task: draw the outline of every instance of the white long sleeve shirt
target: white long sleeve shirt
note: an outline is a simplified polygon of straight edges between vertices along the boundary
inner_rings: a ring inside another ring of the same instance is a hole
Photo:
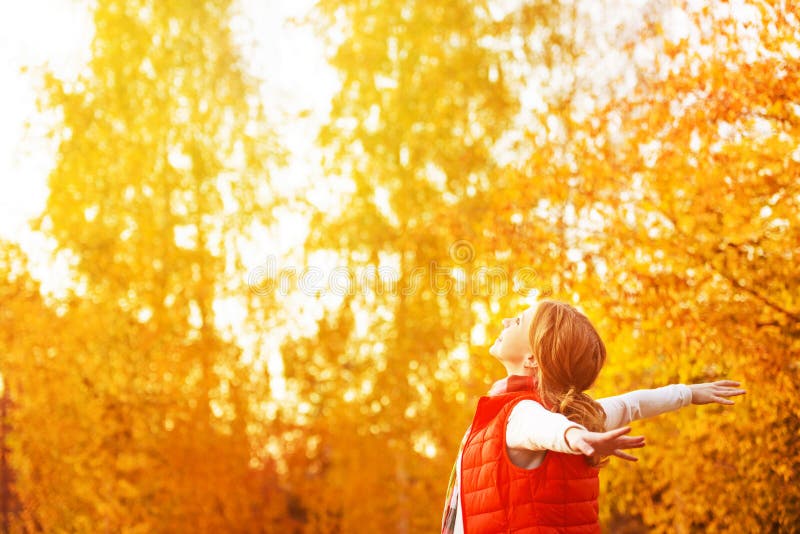
[[[538,467],[544,459],[546,449],[571,454],[582,454],[569,448],[565,439],[565,432],[572,427],[585,428],[560,414],[549,411],[536,401],[526,399],[517,403],[510,413],[506,430],[506,444],[510,459],[515,465],[529,469]],[[672,384],[658,388],[638,390],[615,396],[598,399],[606,414],[605,431],[624,426],[633,421],[657,415],[691,405],[692,393],[690,388],[683,384]],[[462,508],[458,505],[454,534],[463,534]],[[457,461],[457,480],[456,487],[460,490],[460,464],[461,460],[460,455]]]

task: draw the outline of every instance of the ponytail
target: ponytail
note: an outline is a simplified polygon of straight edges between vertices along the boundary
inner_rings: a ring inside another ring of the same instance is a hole
[[[579,391],[576,387],[572,386],[565,392],[556,397],[557,403],[554,403],[555,408],[554,412],[562,414],[570,420],[583,426],[588,430],[594,432],[602,432],[605,428],[606,414],[601,405],[584,392]],[[587,457],[587,462],[591,465],[597,467],[604,467],[608,462],[608,457],[602,458],[597,456]]]

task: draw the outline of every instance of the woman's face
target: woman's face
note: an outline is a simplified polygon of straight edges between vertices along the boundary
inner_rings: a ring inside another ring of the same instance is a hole
[[[502,362],[509,372],[522,372],[526,358],[533,352],[529,340],[529,331],[536,309],[535,303],[514,317],[502,319],[503,330],[488,352]]]

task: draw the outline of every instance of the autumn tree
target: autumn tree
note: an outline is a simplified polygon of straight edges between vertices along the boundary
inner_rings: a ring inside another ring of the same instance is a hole
[[[328,214],[310,205],[311,233],[305,247],[311,264],[319,251],[334,251],[355,279],[366,269],[393,268],[397,291],[377,294],[353,280],[339,306],[321,313],[316,336],[286,342],[283,348],[289,384],[305,404],[298,435],[291,448],[299,464],[305,454],[312,462],[294,478],[298,494],[306,495],[312,530],[394,529],[400,532],[435,529],[440,518],[439,502],[475,397],[484,393],[499,369],[487,356],[487,336],[500,315],[519,305],[528,288],[569,300],[585,291],[585,278],[568,257],[580,249],[587,230],[575,218],[594,201],[581,195],[593,183],[578,171],[580,116],[592,111],[583,101],[600,93],[603,86],[585,67],[598,60],[598,52],[589,53],[596,38],[590,33],[594,20],[576,3],[529,2],[505,12],[498,6],[469,2],[425,5],[320,1],[312,18],[323,35],[337,35],[329,43],[331,64],[342,74],[342,86],[334,97],[330,121],[319,134],[323,168],[330,177],[352,180],[352,193],[343,196],[341,210]],[[519,102],[526,92],[541,97],[544,106],[522,109]],[[506,284],[482,281],[483,268],[494,269]],[[442,268],[445,286],[435,286],[432,265]],[[421,516],[410,514],[410,503],[429,503]],[[321,496],[314,489],[331,485],[346,490]]]
[[[13,403],[9,440],[21,510],[18,530],[315,532],[436,531],[449,472],[476,398],[502,373],[486,352],[499,319],[523,304],[526,289],[578,304],[598,326],[609,350],[608,362],[591,394],[596,397],[671,383],[742,378],[750,394],[734,408],[694,407],[635,425],[649,440],[637,465],[613,463],[602,474],[601,518],[608,531],[793,531],[798,521],[798,367],[800,307],[794,259],[798,250],[798,13],[782,2],[649,3],[624,13],[600,2],[371,2],[320,0],[306,21],[326,38],[328,58],[342,79],[317,140],[324,185],[349,185],[323,209],[301,190],[289,206],[310,219],[310,232],[304,244],[306,267],[331,259],[348,271],[333,295],[303,295],[317,332],[281,339],[287,396],[278,398],[257,366],[243,363],[243,340],[217,326],[223,299],[247,306],[243,330],[261,340],[273,325],[297,326],[288,301],[247,286],[240,242],[273,223],[279,201],[271,187],[271,170],[286,158],[231,34],[233,3],[220,0],[198,3],[108,0],[95,6],[91,63],[74,84],[47,75],[43,108],[62,115],[53,135],[58,147],[46,211],[34,222],[72,262],[75,284],[66,299],[46,303],[13,246],[0,259],[0,371]]]
[[[651,532],[731,531],[794,531],[800,516],[797,489],[798,457],[798,351],[800,347],[798,277],[794,262],[799,245],[800,157],[797,150],[800,119],[797,108],[800,68],[794,43],[800,23],[797,12],[781,2],[743,2],[735,9],[730,3],[714,2],[700,5],[678,3],[652,17],[640,34],[641,50],[654,50],[651,61],[639,63],[637,84],[629,94],[613,100],[594,117],[597,128],[586,127],[595,141],[586,147],[581,173],[595,177],[604,217],[603,273],[595,275],[595,296],[607,311],[607,329],[617,352],[609,371],[616,387],[704,381],[726,376],[742,379],[750,393],[735,409],[696,409],[642,424],[650,444],[636,470],[613,465],[605,480],[610,502],[607,519],[633,517]]]
[[[328,42],[329,60],[342,76],[342,85],[334,97],[330,119],[318,136],[324,172],[353,181],[353,192],[341,198],[341,209],[329,214],[310,206],[311,232],[305,245],[310,265],[319,251],[333,251],[352,276],[351,285],[335,306],[320,314],[318,334],[283,345],[288,384],[308,405],[297,454],[307,454],[312,461],[291,478],[305,500],[312,532],[371,531],[423,532],[437,529],[444,485],[468,417],[465,393],[485,390],[484,373],[470,374],[472,334],[477,300],[458,290],[451,269],[459,267],[465,277],[477,259],[475,237],[483,230],[471,224],[474,214],[481,210],[477,195],[491,185],[494,162],[492,147],[506,129],[517,108],[504,65],[507,52],[490,46],[495,30],[490,14],[472,2],[378,3],[319,1],[311,17],[322,35],[334,35],[334,29],[343,31],[344,40]],[[373,272],[373,283],[365,286],[363,273]],[[377,269],[392,270],[382,278]]]
[[[461,16],[460,22],[487,30],[475,43],[499,39],[494,52],[522,39],[522,56],[504,55],[498,71],[512,96],[522,94],[509,72],[515,64],[536,88],[542,104],[520,114],[525,124],[505,122],[505,132],[485,130],[486,172],[470,174],[467,157],[455,177],[468,177],[465,188],[426,197],[430,180],[458,184],[445,165],[425,166],[470,144],[471,136],[449,149],[451,114],[440,116],[422,102],[440,102],[439,89],[458,95],[442,80],[417,93],[415,80],[425,80],[427,55],[412,47],[424,39],[405,29],[428,12],[426,8],[390,8],[337,3],[327,10],[329,21],[343,24],[344,38],[332,60],[343,74],[343,87],[334,102],[331,126],[321,132],[322,145],[336,149],[324,159],[333,175],[354,176],[355,190],[336,217],[317,216],[308,249],[339,249],[349,265],[378,265],[392,257],[439,258],[446,242],[430,248],[430,236],[465,237],[484,258],[510,272],[525,265],[535,267],[534,288],[579,303],[597,323],[612,350],[608,367],[593,393],[597,396],[677,381],[694,382],[729,375],[747,380],[779,373],[782,391],[791,392],[797,306],[792,300],[793,207],[796,202],[793,120],[794,56],[788,40],[797,25],[795,15],[778,6],[753,8],[758,20],[743,22],[716,5],[694,13],[687,6],[649,5],[639,14],[646,26],[604,26],[581,4],[525,4],[491,22]],[[604,521],[615,528],[730,528],[734,525],[786,527],[796,515],[792,497],[775,504],[765,491],[751,501],[762,513],[750,513],[735,490],[743,482],[736,475],[764,442],[775,452],[750,463],[761,468],[759,488],[789,482],[795,469],[786,438],[796,432],[789,419],[771,418],[766,412],[795,405],[790,393],[775,395],[741,428],[734,412],[692,410],[641,424],[659,442],[697,453],[688,461],[671,449],[652,447],[644,453],[649,471],[612,467],[604,479]],[[433,308],[413,308],[427,313],[403,314],[415,297],[398,299],[396,308],[353,307],[355,296],[323,319],[318,337],[286,346],[297,364],[288,373],[300,391],[310,382],[311,413],[322,416],[350,406],[345,435],[356,436],[362,419],[376,435],[388,428],[385,441],[402,444],[412,425],[388,423],[393,408],[412,405],[413,396],[403,395],[420,375],[430,379],[417,389],[435,391],[453,377],[441,371],[424,374],[416,356],[436,332],[425,328]],[[381,442],[357,437],[342,438],[331,419],[330,427],[309,430],[319,480],[342,480],[371,461],[367,455],[351,461],[347,449]],[[440,318],[443,353],[439,360],[426,359],[424,365],[460,366],[449,335],[486,320],[502,301],[489,299],[483,313],[464,320]],[[340,527],[359,514],[350,507],[347,493],[324,500],[319,513]],[[404,340],[403,332],[424,332],[406,372],[401,345],[386,353],[400,361],[380,359],[386,338]],[[388,318],[386,330],[367,326],[367,339],[378,338],[377,350],[369,350],[354,333],[360,308]],[[665,28],[685,11],[698,38],[676,44]],[[518,133],[513,149],[523,163],[498,164],[496,140]],[[476,345],[466,373],[481,384],[490,374]],[[459,425],[442,428],[456,396],[450,392],[431,426],[457,437]],[[732,444],[713,439],[733,430],[752,436]],[[429,215],[436,223],[417,235],[412,221]],[[413,73],[402,76],[404,42],[415,65]],[[424,38],[449,34],[438,19]],[[437,126],[426,129],[415,112],[422,108]],[[355,484],[371,487],[377,466]],[[402,492],[394,521],[403,530]],[[446,78],[467,76],[475,61]],[[466,379],[461,390],[474,394],[480,389]],[[389,391],[373,387],[388,373]],[[752,364],[743,354],[757,354],[764,367]],[[622,57],[617,72],[605,54]],[[486,127],[474,117],[467,133]],[[454,450],[457,444],[441,436],[444,449]],[[710,489],[697,490],[699,472]],[[446,199],[462,194],[450,211]]]
[[[283,530],[286,516],[270,459],[254,446],[248,427],[268,423],[254,409],[255,399],[266,394],[266,377],[255,376],[241,363],[242,349],[217,326],[216,304],[225,297],[247,298],[245,270],[236,240],[272,223],[270,172],[286,160],[260,100],[257,81],[248,74],[231,32],[232,1],[170,2],[107,0],[93,6],[94,33],[89,64],[73,83],[46,73],[41,109],[59,112],[60,120],[51,134],[57,143],[57,162],[50,175],[46,210],[33,226],[55,240],[59,253],[71,258],[75,285],[60,307],[62,318],[40,331],[53,341],[40,356],[32,345],[22,352],[7,382],[20,409],[14,430],[20,490],[26,509],[25,529],[118,532]],[[257,306],[269,310],[269,300],[261,298]]]

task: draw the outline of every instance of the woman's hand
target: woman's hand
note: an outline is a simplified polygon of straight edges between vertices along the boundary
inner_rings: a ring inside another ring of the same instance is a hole
[[[706,404],[714,402],[733,406],[734,402],[722,397],[728,397],[745,394],[745,389],[739,389],[740,383],[736,381],[728,380],[723,380],[714,382],[688,385],[692,392],[692,404]]]
[[[636,457],[622,452],[622,449],[640,448],[645,446],[645,436],[623,436],[631,431],[631,427],[627,426],[605,432],[593,432],[577,427],[570,427],[565,434],[568,446],[574,450],[588,456],[598,455],[603,456],[616,456],[626,460],[637,461]]]

